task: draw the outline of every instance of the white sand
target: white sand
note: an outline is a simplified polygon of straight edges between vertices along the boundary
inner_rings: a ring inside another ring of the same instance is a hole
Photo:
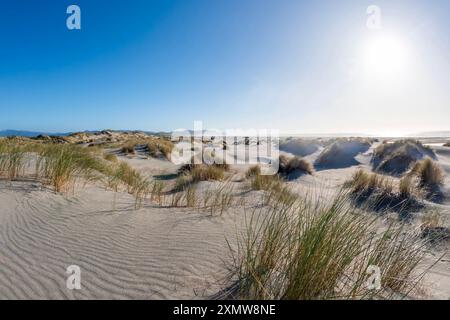
[[[89,186],[68,198],[29,182],[15,182],[11,185],[0,181],[0,299],[198,299],[210,297],[226,285],[223,280],[227,274],[226,266],[231,263],[226,238],[234,245],[237,227],[242,225],[245,215],[243,209],[234,209],[220,217],[211,217],[206,213],[191,209],[160,208],[155,205],[147,204],[141,210],[134,210],[134,198],[124,193],[115,194],[95,186]],[[371,149],[366,154],[357,156],[358,165],[347,168],[323,170],[316,172],[314,176],[304,176],[288,183],[299,192],[316,188],[335,190],[359,167],[370,169],[369,161]],[[425,279],[425,291],[429,298],[450,299],[450,264],[449,243],[433,252],[428,261],[435,259],[442,253],[447,254],[436,265]],[[446,216],[446,226],[450,227],[450,148],[435,147],[439,162],[447,173],[444,192],[447,197],[443,204],[436,205]],[[126,160],[140,170],[152,175],[174,173],[177,168],[167,161],[135,158]],[[67,290],[65,269],[70,265],[78,265],[81,269],[81,290]],[[310,156],[312,162],[321,150]],[[207,182],[201,188],[208,188]]]
[[[222,279],[227,274],[223,260],[227,258],[228,251],[225,236],[232,238],[236,231],[234,223],[241,219],[238,214],[225,214],[221,217],[211,217],[204,213],[149,207],[134,211],[134,200],[123,193],[116,198],[116,210],[113,210],[114,194],[91,186],[68,200],[49,191],[16,182],[12,188],[1,186],[0,197],[1,208],[0,221],[0,299],[165,299],[170,298],[187,299],[207,297],[220,289]],[[78,265],[82,271],[82,290],[66,290],[66,268],[70,265]]]

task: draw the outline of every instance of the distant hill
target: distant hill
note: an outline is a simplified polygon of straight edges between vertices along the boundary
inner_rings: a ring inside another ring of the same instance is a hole
[[[19,130],[8,129],[6,130],[0,130],[0,137],[18,136],[31,138],[32,137],[36,137],[40,135],[55,136],[67,136],[73,133],[74,132],[57,133],[39,132]],[[149,131],[131,130],[110,130],[108,131],[119,132],[142,132],[149,135],[169,135],[170,137],[171,132],[153,132]],[[94,134],[98,132],[102,132],[99,130],[91,130],[93,131],[85,130],[87,131],[83,131],[83,133]]]

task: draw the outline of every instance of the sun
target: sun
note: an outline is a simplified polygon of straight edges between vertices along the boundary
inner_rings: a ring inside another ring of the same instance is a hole
[[[405,74],[408,69],[409,61],[410,60],[409,53],[410,53],[405,41],[398,36],[382,34],[378,34],[367,41],[364,48],[363,57],[364,61],[363,61],[365,70],[372,75],[375,75],[387,77],[399,76]]]

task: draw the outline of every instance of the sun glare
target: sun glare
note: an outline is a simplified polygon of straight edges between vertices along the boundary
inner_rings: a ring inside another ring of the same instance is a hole
[[[372,75],[377,75],[385,77],[396,77],[404,74],[408,68],[409,60],[409,51],[404,41],[400,38],[389,35],[377,35],[368,41],[365,46],[363,56],[365,69]]]

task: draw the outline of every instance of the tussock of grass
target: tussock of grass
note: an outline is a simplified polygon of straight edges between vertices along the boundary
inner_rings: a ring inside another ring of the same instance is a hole
[[[312,175],[314,172],[314,168],[312,164],[308,161],[302,158],[295,156],[290,158],[284,155],[280,155],[279,160],[280,158],[279,167],[279,173],[282,175],[287,177],[291,175],[296,173],[303,174],[308,174]]]
[[[244,299],[285,299],[294,300],[317,299],[360,299],[396,297],[406,295],[414,286],[419,277],[415,271],[423,256],[422,242],[398,227],[393,226],[380,234],[376,234],[373,220],[362,214],[356,212],[345,201],[346,195],[339,194],[331,204],[303,199],[290,206],[273,207],[267,212],[254,212],[246,224],[245,231],[239,235],[237,254],[233,254],[236,271],[235,275],[236,285],[231,291],[235,298]],[[368,277],[366,273],[370,265],[377,265],[381,271],[381,289],[368,289],[367,284]]]
[[[106,186],[117,192],[122,188],[135,197],[135,208],[141,207],[142,202],[150,193],[159,194],[158,188],[152,188],[148,179],[124,162],[118,163],[115,157],[110,161],[105,161],[96,149],[82,147],[77,145],[61,144],[16,144],[10,143],[6,144],[2,142],[0,146],[0,176],[4,176],[10,179],[15,179],[25,175],[25,167],[30,165],[30,160],[35,158],[35,173],[34,178],[45,184],[51,185],[56,192],[67,193],[74,192],[77,181],[103,181]]]
[[[444,173],[441,167],[435,162],[429,158],[424,159],[424,160],[417,162],[411,170],[411,174],[418,176],[420,182],[420,186],[430,188],[428,187],[441,186],[444,182]]]
[[[429,211],[424,214],[421,218],[421,236],[426,239],[427,239],[433,244],[449,241],[450,239],[450,229],[443,225],[443,218],[441,213],[437,211]]]
[[[161,139],[152,138],[147,140],[146,146],[147,150],[152,157],[158,157],[162,155],[163,156],[167,159],[170,159],[172,151],[174,147],[174,145],[171,141],[162,139]]]
[[[291,191],[288,186],[285,185],[283,179],[276,175],[263,175],[257,174],[251,178],[250,183],[250,189],[258,191],[260,190],[265,191],[262,201],[262,205],[271,205],[275,206],[282,205],[289,205],[293,204],[297,200],[298,196]]]
[[[195,183],[202,181],[211,181],[213,180],[220,181],[224,180],[226,172],[229,170],[229,165],[225,164],[215,164],[211,165],[201,164],[186,164],[181,167],[178,172],[179,174],[175,187],[176,190],[179,190],[186,186],[190,184]]]
[[[397,184],[393,178],[375,173],[368,173],[361,169],[356,171],[350,180],[345,183],[345,187],[349,188],[351,197],[359,205],[364,204],[377,211],[391,210],[405,213],[413,209],[422,207],[418,199],[420,195],[420,190],[418,189],[416,180],[411,177],[405,177]]]
[[[450,147],[450,142],[448,142],[443,145],[445,147]]]
[[[249,168],[246,173],[246,178],[249,178],[261,175],[261,167],[258,165],[254,165]]]
[[[442,168],[435,162],[429,158],[425,158],[425,159],[416,163],[411,170],[407,176],[417,177],[418,181],[418,185],[424,193],[426,197],[430,200],[435,201],[441,201],[443,197],[441,187],[444,183],[444,172]]]
[[[117,161],[118,163],[118,159],[116,155],[109,153],[105,153],[104,155],[104,159],[108,161],[116,163]]]
[[[276,175],[256,175],[251,179],[250,184],[250,186],[252,190],[262,190],[267,191],[272,189],[276,189],[280,190],[283,182],[281,178],[280,178]]]
[[[225,170],[223,167],[212,165],[200,165],[195,167],[191,170],[191,174],[194,182],[202,181],[217,180],[223,180],[225,176]]]
[[[24,174],[25,167],[26,163],[25,158],[26,153],[26,149],[24,146],[2,141],[0,143],[0,177],[3,176],[9,180],[13,180],[19,177]]]
[[[135,198],[135,208],[139,208],[142,204],[143,200],[151,193],[151,184],[149,180],[145,177],[141,175],[138,171],[134,169],[125,162],[121,162],[112,168],[108,178],[109,178],[109,186],[110,186],[117,191],[119,186],[123,185],[128,193],[132,194]]]
[[[150,156],[155,158],[164,157],[167,159],[170,159],[171,155],[174,145],[171,141],[163,138],[149,137],[150,138],[128,140],[121,148],[121,152],[127,154],[135,154],[138,147],[147,152]]]
[[[135,154],[135,150],[137,143],[136,141],[127,141],[121,148],[121,152],[127,154]]]

